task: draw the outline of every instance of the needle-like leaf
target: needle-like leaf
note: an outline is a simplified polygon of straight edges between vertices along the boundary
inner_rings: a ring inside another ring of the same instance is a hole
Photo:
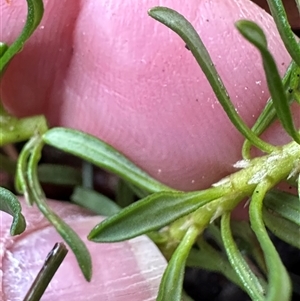
[[[285,46],[292,58],[297,64],[299,67],[300,65],[300,46],[297,42],[295,35],[292,30],[290,25],[285,11],[284,6],[281,0],[267,0],[271,13],[275,22],[280,35],[283,42]],[[296,0],[298,7],[299,9],[299,0]]]
[[[106,219],[95,227],[90,233],[88,237],[91,240],[97,242],[114,242],[129,239],[148,232],[159,229],[184,216],[196,210],[211,201],[221,196],[224,192],[223,187],[218,187],[198,192],[191,192],[189,193],[168,191],[155,193],[125,208],[115,215]]]
[[[56,214],[50,208],[47,204],[46,200],[38,179],[37,174],[37,165],[40,158],[43,145],[42,141],[40,140],[33,146],[31,155],[28,163],[27,178],[28,188],[31,192],[30,194],[34,197],[34,202],[42,213],[49,221],[53,225],[57,231],[69,246],[72,250],[76,258],[80,268],[86,280],[89,281],[91,280],[92,272],[92,265],[90,253],[84,243],[73,229]]]
[[[272,97],[273,103],[278,117],[287,133],[298,143],[300,144],[300,136],[294,125],[290,108],[288,100],[286,96],[280,76],[275,62],[271,54],[268,49],[267,40],[263,31],[257,24],[251,21],[245,20],[236,22],[236,26],[242,35],[259,50],[262,58],[267,80],[269,90]]]
[[[256,121],[251,130],[258,136],[262,134],[272,123],[272,122],[276,120],[276,110],[273,103],[272,97],[270,97],[263,110]],[[298,76],[296,74],[298,67],[293,61],[289,66],[282,80],[282,83],[288,99],[289,105],[293,101],[294,95],[290,93],[291,89],[291,81],[294,81],[293,84],[296,85],[294,78]],[[251,143],[249,140],[245,140],[242,150],[243,158],[246,159],[250,159],[251,157],[250,153]]]
[[[264,288],[243,257],[236,244],[232,236],[230,225],[230,213],[225,213],[221,219],[221,229],[222,237],[226,252],[230,263],[233,268],[237,274],[242,284],[244,289],[253,300],[262,301],[264,300]]]
[[[254,145],[260,149],[268,153],[275,149],[273,146],[258,138],[244,122],[236,111],[234,106],[231,101],[227,91],[214,65],[206,48],[198,34],[191,24],[179,13],[169,8],[163,7],[154,7],[148,11],[149,15],[158,21],[170,28],[180,36],[186,44],[190,50],[204,73],[212,88],[218,100],[229,118],[236,128]]]
[[[199,233],[198,229],[192,226],[187,231],[181,242],[174,253],[164,273],[160,286],[158,294],[157,301],[164,301],[168,300],[177,301],[182,301],[182,287],[185,268],[185,263],[188,256],[189,252],[195,241]]]
[[[19,157],[20,162],[18,162],[16,181],[17,186],[20,192],[24,193],[26,201],[30,204],[36,204],[38,208],[45,217],[50,222],[72,250],[84,276],[88,282],[91,278],[92,272],[92,265],[90,253],[83,242],[74,230],[55,213],[51,209],[48,205],[38,179],[37,172],[37,165],[41,155],[43,144],[40,136],[34,136],[31,140],[26,143]]]

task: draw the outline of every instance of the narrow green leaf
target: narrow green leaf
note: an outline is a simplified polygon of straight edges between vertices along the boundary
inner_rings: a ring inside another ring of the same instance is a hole
[[[27,176],[28,162],[32,150],[35,144],[38,143],[38,139],[40,139],[36,136],[33,136],[24,146],[22,149],[20,154],[18,158],[16,174],[15,179],[15,188],[18,193],[24,194],[25,200],[27,203],[27,205],[33,205],[34,199],[31,191],[28,186],[27,180]]]
[[[43,1],[41,0],[27,0],[28,9],[26,22],[22,32],[12,45],[8,47],[0,58],[0,78],[5,70],[5,69],[10,61],[14,56],[16,54],[23,49],[24,44],[28,39],[34,31],[39,24],[42,18],[44,10]]]
[[[265,106],[265,107],[259,116],[255,123],[251,129],[257,136],[261,135],[276,119],[276,111],[273,104],[272,97],[270,97]],[[295,62],[291,62],[282,80],[282,83],[284,87],[285,92],[287,96],[289,104],[291,104],[293,100],[293,95],[289,92],[291,88],[290,85],[292,75],[297,71],[297,66]],[[242,150],[242,154],[244,159],[251,159],[250,153],[251,143],[249,140],[245,140]]]
[[[243,285],[243,289],[248,293],[252,300],[263,301],[265,292],[263,287],[256,275],[253,272],[243,257],[236,244],[232,236],[230,225],[230,213],[224,213],[221,219],[221,232],[223,241],[228,258],[231,265],[237,274],[240,280]]]
[[[96,242],[115,242],[129,239],[154,230],[159,229],[184,216],[196,210],[211,201],[221,196],[224,192],[224,188],[218,187],[214,187],[203,191],[186,193],[182,192],[171,192],[171,191],[155,193],[125,208],[115,215],[106,219],[94,227],[87,238]]]
[[[178,34],[186,44],[192,53],[208,80],[218,100],[229,118],[236,128],[254,145],[260,149],[268,153],[274,151],[274,147],[257,137],[248,127],[237,113],[234,106],[231,101],[227,91],[212,61],[208,52],[199,36],[193,27],[184,17],[174,10],[164,7],[155,7],[147,11],[151,17],[165,25]]]
[[[70,247],[75,255],[79,265],[85,278],[89,281],[91,277],[92,270],[91,259],[89,252],[83,242],[75,232],[61,219],[50,209],[46,202],[45,197],[37,177],[37,165],[41,155],[41,150],[43,146],[42,140],[40,136],[35,136],[26,143],[21,152],[18,163],[16,181],[16,185],[21,193],[24,193],[25,198],[30,205],[36,204],[39,209],[42,213],[49,221]]]
[[[269,237],[267,232],[263,221],[262,212],[263,200],[265,196],[267,191],[272,187],[272,183],[269,183],[268,180],[263,180],[256,188],[253,193],[249,209],[251,226],[256,235],[259,242],[263,251],[266,262],[268,273],[267,277],[268,279],[268,285],[267,290],[266,301],[290,300],[291,294],[291,282],[287,272],[283,264],[277,251]]]
[[[285,46],[293,60],[297,63],[298,66],[300,66],[300,47],[298,43],[297,42],[296,37],[292,30],[290,25],[285,11],[284,6],[281,0],[267,0],[271,13],[275,22],[280,35],[283,42]],[[298,8],[299,6],[299,0],[295,0],[298,1]]]
[[[37,165],[41,155],[41,151],[43,146],[42,140],[38,140],[35,144],[32,149],[31,155],[28,162],[27,179],[28,187],[34,199],[34,202],[42,213],[54,227],[61,236],[69,246],[72,250],[76,258],[80,268],[86,280],[90,281],[92,274],[92,265],[90,253],[85,245],[78,235],[74,231],[73,229],[51,210],[49,206],[47,205],[46,200],[38,179],[37,174]]]
[[[233,236],[238,243],[237,244],[242,253],[250,254],[248,255],[254,259],[262,273],[267,274],[267,269],[264,257],[260,246],[256,236],[255,235],[250,226],[249,221],[243,220],[244,221],[231,220],[231,229]]]
[[[156,192],[164,190],[172,190],[172,189],[162,184],[151,177],[135,165],[129,160],[109,145],[93,136],[75,130],[63,128],[52,128],[43,135],[43,139],[45,143],[66,152],[70,153],[109,171],[119,176],[125,180],[149,192]]]
[[[13,217],[13,221],[11,225],[10,232],[12,236],[21,234],[25,229],[26,228],[26,224],[25,219],[21,212],[22,208],[20,203],[17,198],[13,193],[6,189],[2,187],[0,187],[0,211],[3,211],[9,214]]]
[[[298,143],[300,144],[300,136],[294,125],[290,108],[280,76],[275,62],[271,54],[268,49],[265,35],[262,29],[255,23],[247,20],[237,21],[236,26],[242,35],[259,50],[262,58],[267,80],[269,90],[272,97],[273,103],[278,117],[287,133]]]
[[[79,205],[92,211],[98,215],[109,216],[118,213],[121,209],[116,203],[104,195],[101,194],[93,190],[86,188],[78,186],[79,187],[76,187],[71,197],[71,201],[78,205]]]
[[[300,103],[300,66],[296,66],[293,71],[291,75],[290,85],[289,90],[290,97],[292,97],[299,105]],[[300,43],[299,44],[300,46]]]
[[[177,301],[182,301],[182,287],[185,268],[185,263],[188,256],[189,252],[193,245],[198,235],[199,230],[194,227],[190,227],[186,233],[183,239],[172,256],[172,257],[163,275],[160,286],[158,294],[157,301],[164,301],[168,300]]]

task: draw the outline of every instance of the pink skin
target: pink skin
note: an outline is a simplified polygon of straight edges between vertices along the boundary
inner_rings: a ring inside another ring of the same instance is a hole
[[[72,252],[68,253],[64,261],[44,295],[43,300],[86,300],[89,295],[89,300],[110,300],[117,301],[126,300],[129,295],[133,301],[150,300],[156,294],[159,283],[166,264],[165,260],[153,243],[143,236],[123,243],[107,244],[97,244],[87,241],[86,237],[90,230],[100,221],[99,217],[93,216],[76,206],[53,201],[48,201],[55,210],[84,240],[93,256],[93,277],[89,285],[85,282]],[[23,210],[27,220],[27,228],[25,233],[18,237],[12,239],[9,233],[9,227],[0,227],[0,247],[1,253],[5,250],[4,256],[0,262],[0,270],[5,271],[0,277],[1,284],[0,289],[0,300],[23,300],[24,296],[44,262],[45,258],[56,242],[63,241],[56,232],[41,215],[37,209],[24,206]],[[3,214],[1,218],[1,224],[8,225],[11,221],[11,217]]]
[[[241,37],[234,27],[234,22],[243,18],[251,19],[259,23],[268,34],[269,47],[277,61],[281,75],[286,68],[290,59],[281,42],[271,18],[254,4],[246,0],[199,1],[193,0],[184,2],[171,0],[125,1],[65,1],[45,1],[45,16],[41,25],[24,49],[11,63],[1,85],[2,98],[9,110],[20,116],[44,113],[52,126],[66,126],[86,131],[108,142],[157,179],[177,189],[190,190],[205,188],[234,170],[232,165],[241,158],[242,137],[232,125],[218,103],[206,79],[182,41],[171,31],[147,16],[147,9],[157,5],[172,7],[185,15],[198,30],[220,74],[239,113],[251,127],[269,97],[260,57],[257,51]],[[149,252],[146,256],[136,251],[136,242],[131,246],[127,243],[109,246],[89,244],[94,262],[94,283],[101,283],[102,287],[86,284],[78,271],[74,258],[70,255],[57,275],[44,300],[53,300],[54,294],[57,301],[78,297],[78,291],[83,299],[95,300],[104,299],[115,301],[130,295],[130,300],[155,300],[160,274],[165,262],[151,243],[143,238],[143,247]],[[8,238],[6,234],[1,248],[3,276],[2,290],[3,298],[16,300],[25,294],[25,290],[38,268],[23,260],[27,257],[40,264],[58,236],[43,222],[30,225],[30,230],[16,239]],[[7,3],[1,1],[2,25],[0,41],[12,42],[20,31],[26,10],[24,0]],[[95,216],[79,221],[73,217],[72,223],[83,238],[98,220]],[[277,123],[266,136],[269,141],[280,144],[289,140]],[[19,281],[14,273],[8,273],[13,263],[19,264],[18,273],[25,273]],[[10,220],[2,213],[2,231],[7,233]],[[40,233],[50,238],[50,242],[37,238]],[[143,268],[139,264],[142,257],[145,262]],[[126,269],[123,276],[124,261],[128,265]],[[109,265],[116,257],[119,262]],[[34,219],[30,214],[29,221]]]

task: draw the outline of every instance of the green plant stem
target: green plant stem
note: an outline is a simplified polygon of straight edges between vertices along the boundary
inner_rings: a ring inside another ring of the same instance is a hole
[[[42,115],[40,115],[26,118],[18,119],[10,116],[0,115],[0,124],[1,128],[0,135],[0,146],[2,146],[10,143],[14,143],[27,140],[37,133],[42,134],[47,131],[48,128],[46,118]]]
[[[174,222],[164,230],[165,239],[165,243],[160,245],[160,248],[166,258],[170,258],[187,230],[191,225],[195,225],[199,229],[203,229],[210,223],[220,216],[225,212],[230,212],[238,205],[240,201],[251,195],[255,189],[258,183],[267,178],[272,179],[272,185],[274,186],[282,180],[288,177],[295,164],[300,156],[300,145],[295,142],[291,142],[280,149],[272,153],[272,154],[246,161],[247,167],[225,178],[213,186],[223,187],[224,195],[215,199],[204,205],[192,213],[181,218]]]

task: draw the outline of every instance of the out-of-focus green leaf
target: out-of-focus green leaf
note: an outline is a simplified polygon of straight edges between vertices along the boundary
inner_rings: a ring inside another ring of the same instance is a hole
[[[117,204],[107,197],[93,190],[87,188],[81,187],[77,186],[79,187],[76,187],[71,197],[71,201],[77,204],[94,212],[99,215],[108,216],[118,213],[121,209]]]
[[[10,61],[17,53],[23,49],[24,44],[35,30],[39,24],[42,18],[44,10],[43,1],[41,0],[27,0],[28,8],[27,17],[25,25],[20,35],[13,44],[3,51],[3,55],[0,58],[0,78],[5,70],[5,69]]]
[[[234,125],[240,132],[243,136],[250,140],[253,145],[266,152],[271,152],[274,148],[273,146],[265,142],[256,136],[243,121],[236,111],[236,110],[230,99],[229,95],[213,63],[208,52],[198,34],[190,23],[181,15],[177,12],[169,8],[163,7],[153,7],[148,12],[151,17],[170,28],[180,36],[186,44],[198,63],[204,73],[221,105],[229,118]]]
[[[10,175],[14,175],[16,170],[16,162],[10,158],[0,153],[0,171],[3,171]]]
[[[118,182],[118,184],[116,194],[116,203],[122,208],[129,206],[130,204],[134,202],[135,196],[135,194],[131,188],[126,182],[121,179]]]
[[[24,231],[26,227],[26,223],[24,217],[21,212],[22,208],[20,203],[17,198],[13,193],[6,189],[2,187],[0,187],[0,211],[3,211],[9,214],[13,217],[13,221],[11,225],[10,232],[12,236],[20,234]]]
[[[140,169],[124,156],[109,145],[93,136],[75,130],[63,128],[54,128],[44,133],[43,138],[44,142],[47,144],[64,151],[70,153],[109,171],[119,176],[125,180],[147,191],[152,192],[164,191],[172,189],[162,184],[151,177],[145,172]]]
[[[221,196],[225,192],[221,186],[198,192],[191,192],[189,193],[168,191],[155,193],[125,208],[115,215],[106,219],[101,223],[95,226],[90,233],[88,237],[91,240],[97,242],[113,242],[126,240],[151,231],[159,229],[184,216],[196,210],[211,201]]]
[[[268,49],[267,42],[265,35],[262,29],[255,23],[251,21],[245,20],[241,20],[236,23],[236,26],[242,35],[259,50],[262,58],[265,72],[269,89],[277,115],[287,133],[298,143],[300,144],[300,136],[294,125],[290,108],[289,104],[281,79],[275,62],[271,54]]]
[[[166,269],[162,278],[158,294],[157,301],[164,301],[168,300],[177,301],[182,301],[182,287],[185,268],[185,263],[188,256],[189,252],[195,241],[198,235],[198,228],[190,227],[186,233],[183,239],[172,256],[172,257]]]
[[[59,185],[66,185],[73,186],[80,185],[82,181],[80,172],[74,168],[70,166],[67,166],[55,164],[40,164],[38,167],[38,177],[40,182],[45,183],[49,183]]]

